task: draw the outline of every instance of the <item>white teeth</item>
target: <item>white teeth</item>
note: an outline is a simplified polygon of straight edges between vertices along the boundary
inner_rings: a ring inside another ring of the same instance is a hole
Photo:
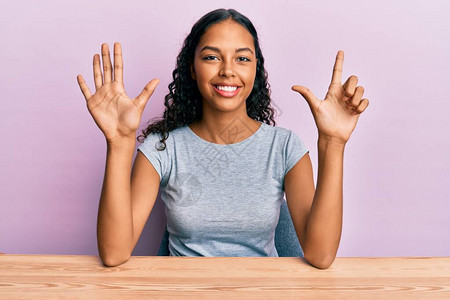
[[[220,90],[230,92],[232,92],[236,90],[238,88],[235,86],[215,86]]]

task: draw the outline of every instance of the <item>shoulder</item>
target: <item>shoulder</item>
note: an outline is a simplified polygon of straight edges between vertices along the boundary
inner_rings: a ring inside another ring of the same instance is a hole
[[[275,126],[265,123],[263,123],[263,127],[264,126],[270,131],[275,132],[281,134],[285,134],[290,132],[291,130],[287,128],[280,126]]]
[[[157,132],[159,133],[149,133],[144,139],[142,143],[142,145],[143,145],[147,147],[154,147],[158,150],[158,147],[162,147],[162,142],[160,141],[164,138],[163,137],[162,133]],[[187,135],[187,125],[181,127],[179,127],[167,133],[167,137],[164,142],[165,142],[166,146],[169,146],[174,144],[176,139],[178,139],[183,136]]]
[[[267,124],[263,123],[265,135],[273,137],[274,139],[281,140],[287,142],[293,136],[297,136],[297,135],[294,131],[294,130],[283,127],[278,126],[274,126]]]

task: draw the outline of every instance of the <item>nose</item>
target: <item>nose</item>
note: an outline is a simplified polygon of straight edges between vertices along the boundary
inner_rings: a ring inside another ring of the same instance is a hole
[[[230,77],[235,77],[235,72],[234,72],[232,63],[228,60],[224,60],[221,66],[220,72],[219,74],[220,76],[229,78]]]

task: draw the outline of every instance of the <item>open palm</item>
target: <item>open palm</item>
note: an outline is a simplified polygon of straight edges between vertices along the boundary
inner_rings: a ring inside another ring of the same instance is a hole
[[[146,104],[153,93],[159,81],[158,79],[151,80],[145,87],[138,97],[131,100],[125,92],[123,81],[123,66],[122,51],[120,43],[114,43],[114,73],[112,68],[108,45],[102,44],[102,53],[103,67],[104,75],[101,71],[99,54],[95,54],[93,60],[93,69],[96,92],[92,95],[81,74],[76,77],[81,90],[86,100],[87,107],[95,122],[104,134],[107,141],[111,143],[123,137],[135,136],[136,131],[140,123],[141,117]]]
[[[368,99],[361,99],[365,89],[361,86],[356,86],[358,81],[357,76],[350,76],[342,86],[341,81],[344,57],[344,53],[342,50],[337,53],[335,64],[333,70],[332,80],[324,100],[317,99],[309,89],[305,87],[296,85],[291,88],[300,93],[305,99],[310,107],[319,132],[319,136],[334,139],[345,144],[349,139],[352,133],[355,128],[360,115],[367,107],[369,103]]]

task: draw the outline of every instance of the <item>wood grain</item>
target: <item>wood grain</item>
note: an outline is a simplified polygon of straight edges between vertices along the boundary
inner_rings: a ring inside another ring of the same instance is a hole
[[[281,257],[188,257],[133,256],[128,262],[116,267],[105,267],[97,256],[57,255],[20,255],[2,254],[0,258],[0,299],[138,299],[142,297],[152,296],[161,299],[297,299],[408,299],[450,299],[450,257],[344,258],[337,258],[329,269],[321,270],[309,265],[303,258]]]

